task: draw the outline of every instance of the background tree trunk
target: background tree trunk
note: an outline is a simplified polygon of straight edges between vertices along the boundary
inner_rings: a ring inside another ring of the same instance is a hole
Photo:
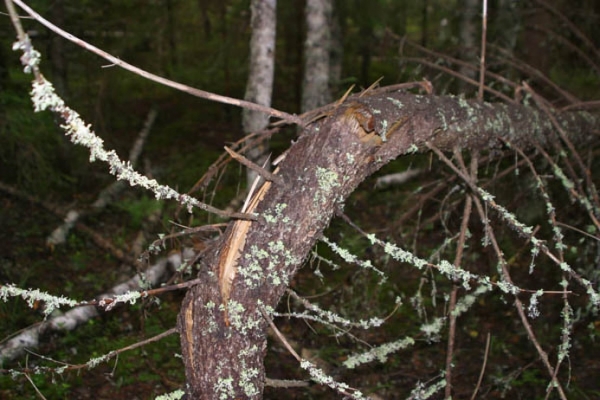
[[[478,0],[462,0],[461,9],[461,17],[459,35],[462,56],[461,58],[473,65],[477,65],[477,61],[479,58],[477,42],[479,29],[476,28],[481,24],[475,19],[480,13],[478,12],[480,4]],[[474,80],[477,80],[477,71],[460,65],[459,70],[460,74]],[[461,80],[459,83],[459,93],[468,93],[476,91],[472,86]]]
[[[330,92],[329,94],[333,96],[340,88],[342,79],[344,52],[344,34],[341,21],[342,16],[337,8],[333,8],[331,13],[330,28],[331,38],[329,52],[329,86]]]
[[[307,29],[304,51],[305,60],[301,110],[304,112],[315,109],[330,102],[331,96],[329,88],[330,82],[330,55],[332,39],[331,31],[332,9],[332,0],[307,0],[305,13]]]
[[[230,236],[233,222],[224,235],[219,249],[207,257],[200,273],[201,283],[187,292],[178,320],[189,391],[193,399],[244,398],[261,398],[265,376],[262,360],[266,350],[265,323],[260,310],[274,308],[308,253],[343,202],[365,178],[399,155],[427,149],[426,143],[447,151],[457,146],[464,149],[488,149],[503,145],[500,138],[508,139],[514,146],[527,147],[534,143],[544,146],[556,139],[552,125],[540,112],[523,107],[500,104],[494,105],[450,97],[423,96],[383,92],[383,94],[363,97],[353,96],[330,116],[309,125],[295,144],[290,148],[277,173],[284,182],[281,186],[273,182],[255,210],[261,217],[250,225],[240,256],[229,301],[223,306],[218,283],[220,257],[232,244]],[[572,141],[579,142],[590,139],[589,130],[600,122],[600,117],[581,112],[558,117],[566,131],[581,133]],[[226,306],[228,311],[227,320],[223,311]]]
[[[69,96],[67,76],[67,63],[65,57],[66,53],[64,43],[64,39],[57,36],[53,36],[50,41],[50,59],[52,71],[52,77],[57,93],[64,98],[68,98]],[[61,0],[56,0],[51,9],[53,21],[59,26],[65,26],[65,17],[64,2]]]
[[[266,106],[270,106],[272,94],[274,76],[275,56],[276,21],[276,0],[253,0],[251,4],[251,19],[252,35],[250,43],[250,65],[248,82],[246,87],[245,100],[257,103]],[[260,132],[266,128],[270,118],[263,113],[244,109],[242,122],[244,133]],[[261,166],[266,158],[268,147],[264,142],[252,148],[246,154],[247,158]],[[257,176],[252,169],[247,169],[247,180],[249,187]]]

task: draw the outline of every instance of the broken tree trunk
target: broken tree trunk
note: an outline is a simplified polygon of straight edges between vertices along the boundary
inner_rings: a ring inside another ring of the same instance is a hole
[[[289,150],[276,173],[284,183],[271,182],[256,196],[258,221],[232,221],[219,247],[206,258],[199,274],[202,283],[189,290],[183,302],[178,321],[189,396],[194,399],[241,398],[261,399],[265,377],[263,360],[266,350],[266,322],[260,312],[275,307],[295,273],[337,210],[342,209],[345,200],[365,178],[399,155],[427,150],[429,144],[445,151],[457,147],[464,149],[492,149],[504,146],[503,140],[522,148],[537,144],[544,146],[559,138],[544,112],[520,106],[482,103],[455,97],[421,96],[402,93],[385,93],[370,96],[353,96],[331,113],[307,126],[300,138]],[[574,142],[579,143],[593,139],[591,131],[600,127],[600,116],[582,112],[555,116]],[[234,260],[233,273],[228,278],[232,289],[224,295],[220,281],[225,260]]]

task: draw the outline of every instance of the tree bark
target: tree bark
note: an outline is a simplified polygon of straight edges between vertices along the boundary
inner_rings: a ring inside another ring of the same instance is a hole
[[[478,36],[478,28],[479,23],[475,19],[479,14],[479,0],[462,0],[461,5],[461,17],[459,33],[461,48],[462,58],[474,66],[479,57],[478,46],[476,45]],[[476,81],[477,75],[477,71],[461,65],[458,72],[462,75]],[[474,91],[472,86],[461,80],[459,83],[458,93],[471,93]]]
[[[50,40],[50,55],[49,59],[51,64],[52,72],[52,76],[55,88],[58,94],[64,99],[68,98],[69,94],[67,82],[67,62],[65,58],[66,53],[63,39],[57,36],[52,36]],[[66,26],[65,21],[65,10],[63,0],[56,0],[51,9],[52,20],[59,26]]]
[[[557,139],[550,121],[539,111],[519,106],[483,103],[454,97],[420,96],[403,93],[380,93],[370,96],[352,96],[329,115],[307,126],[298,140],[289,150],[276,174],[282,178],[283,184],[273,182],[254,210],[261,217],[249,225],[244,245],[239,247],[240,254],[230,296],[225,305],[219,289],[219,267],[233,242],[230,235],[236,222],[231,223],[219,247],[206,258],[200,273],[203,282],[186,293],[178,321],[189,394],[193,399],[244,398],[261,399],[265,377],[263,358],[266,350],[265,323],[260,310],[274,308],[306,256],[337,211],[342,209],[345,200],[365,178],[399,155],[426,150],[428,144],[447,151],[457,146],[464,149],[492,149],[503,146],[502,138],[517,146],[527,147],[535,143],[544,146]],[[581,112],[556,116],[573,141],[581,143],[592,138],[590,131],[600,125],[600,116]]]
[[[331,97],[329,88],[330,82],[330,67],[331,31],[330,26],[332,18],[332,0],[307,0],[306,5],[305,14],[307,30],[304,49],[305,61],[301,110],[304,112],[312,110],[331,102]]]
[[[271,103],[274,76],[275,58],[276,22],[276,0],[251,0],[251,19],[252,35],[250,43],[250,65],[248,81],[246,87],[245,100],[269,107]],[[243,129],[246,134],[262,131],[268,126],[269,116],[260,112],[244,109],[243,114]],[[262,165],[268,150],[266,144],[262,143],[254,147],[247,152],[247,158],[256,163]],[[247,182],[250,187],[256,176],[256,172],[248,168],[247,173]]]

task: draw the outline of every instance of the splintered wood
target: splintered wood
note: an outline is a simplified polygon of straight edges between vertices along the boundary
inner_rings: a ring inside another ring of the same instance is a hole
[[[249,220],[237,220],[233,226],[219,260],[219,284],[224,312],[225,325],[229,326],[228,311],[228,304],[231,294],[232,285],[237,269],[238,260],[244,249],[247,234],[253,222]],[[272,183],[265,180],[258,190],[254,190],[262,178],[257,176],[250,190],[245,203],[242,209],[242,213],[253,213],[257,206],[262,200],[269,189]],[[274,175],[279,171],[275,170]]]

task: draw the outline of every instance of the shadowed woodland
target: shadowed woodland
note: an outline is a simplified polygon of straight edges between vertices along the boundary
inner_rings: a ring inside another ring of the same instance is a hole
[[[600,129],[600,5],[594,1],[530,0],[521,2],[460,0],[394,1],[270,0],[115,2],[6,0],[0,32],[0,389],[0,398],[97,399],[353,398],[392,399],[590,399],[599,398],[600,214],[598,148]]]

